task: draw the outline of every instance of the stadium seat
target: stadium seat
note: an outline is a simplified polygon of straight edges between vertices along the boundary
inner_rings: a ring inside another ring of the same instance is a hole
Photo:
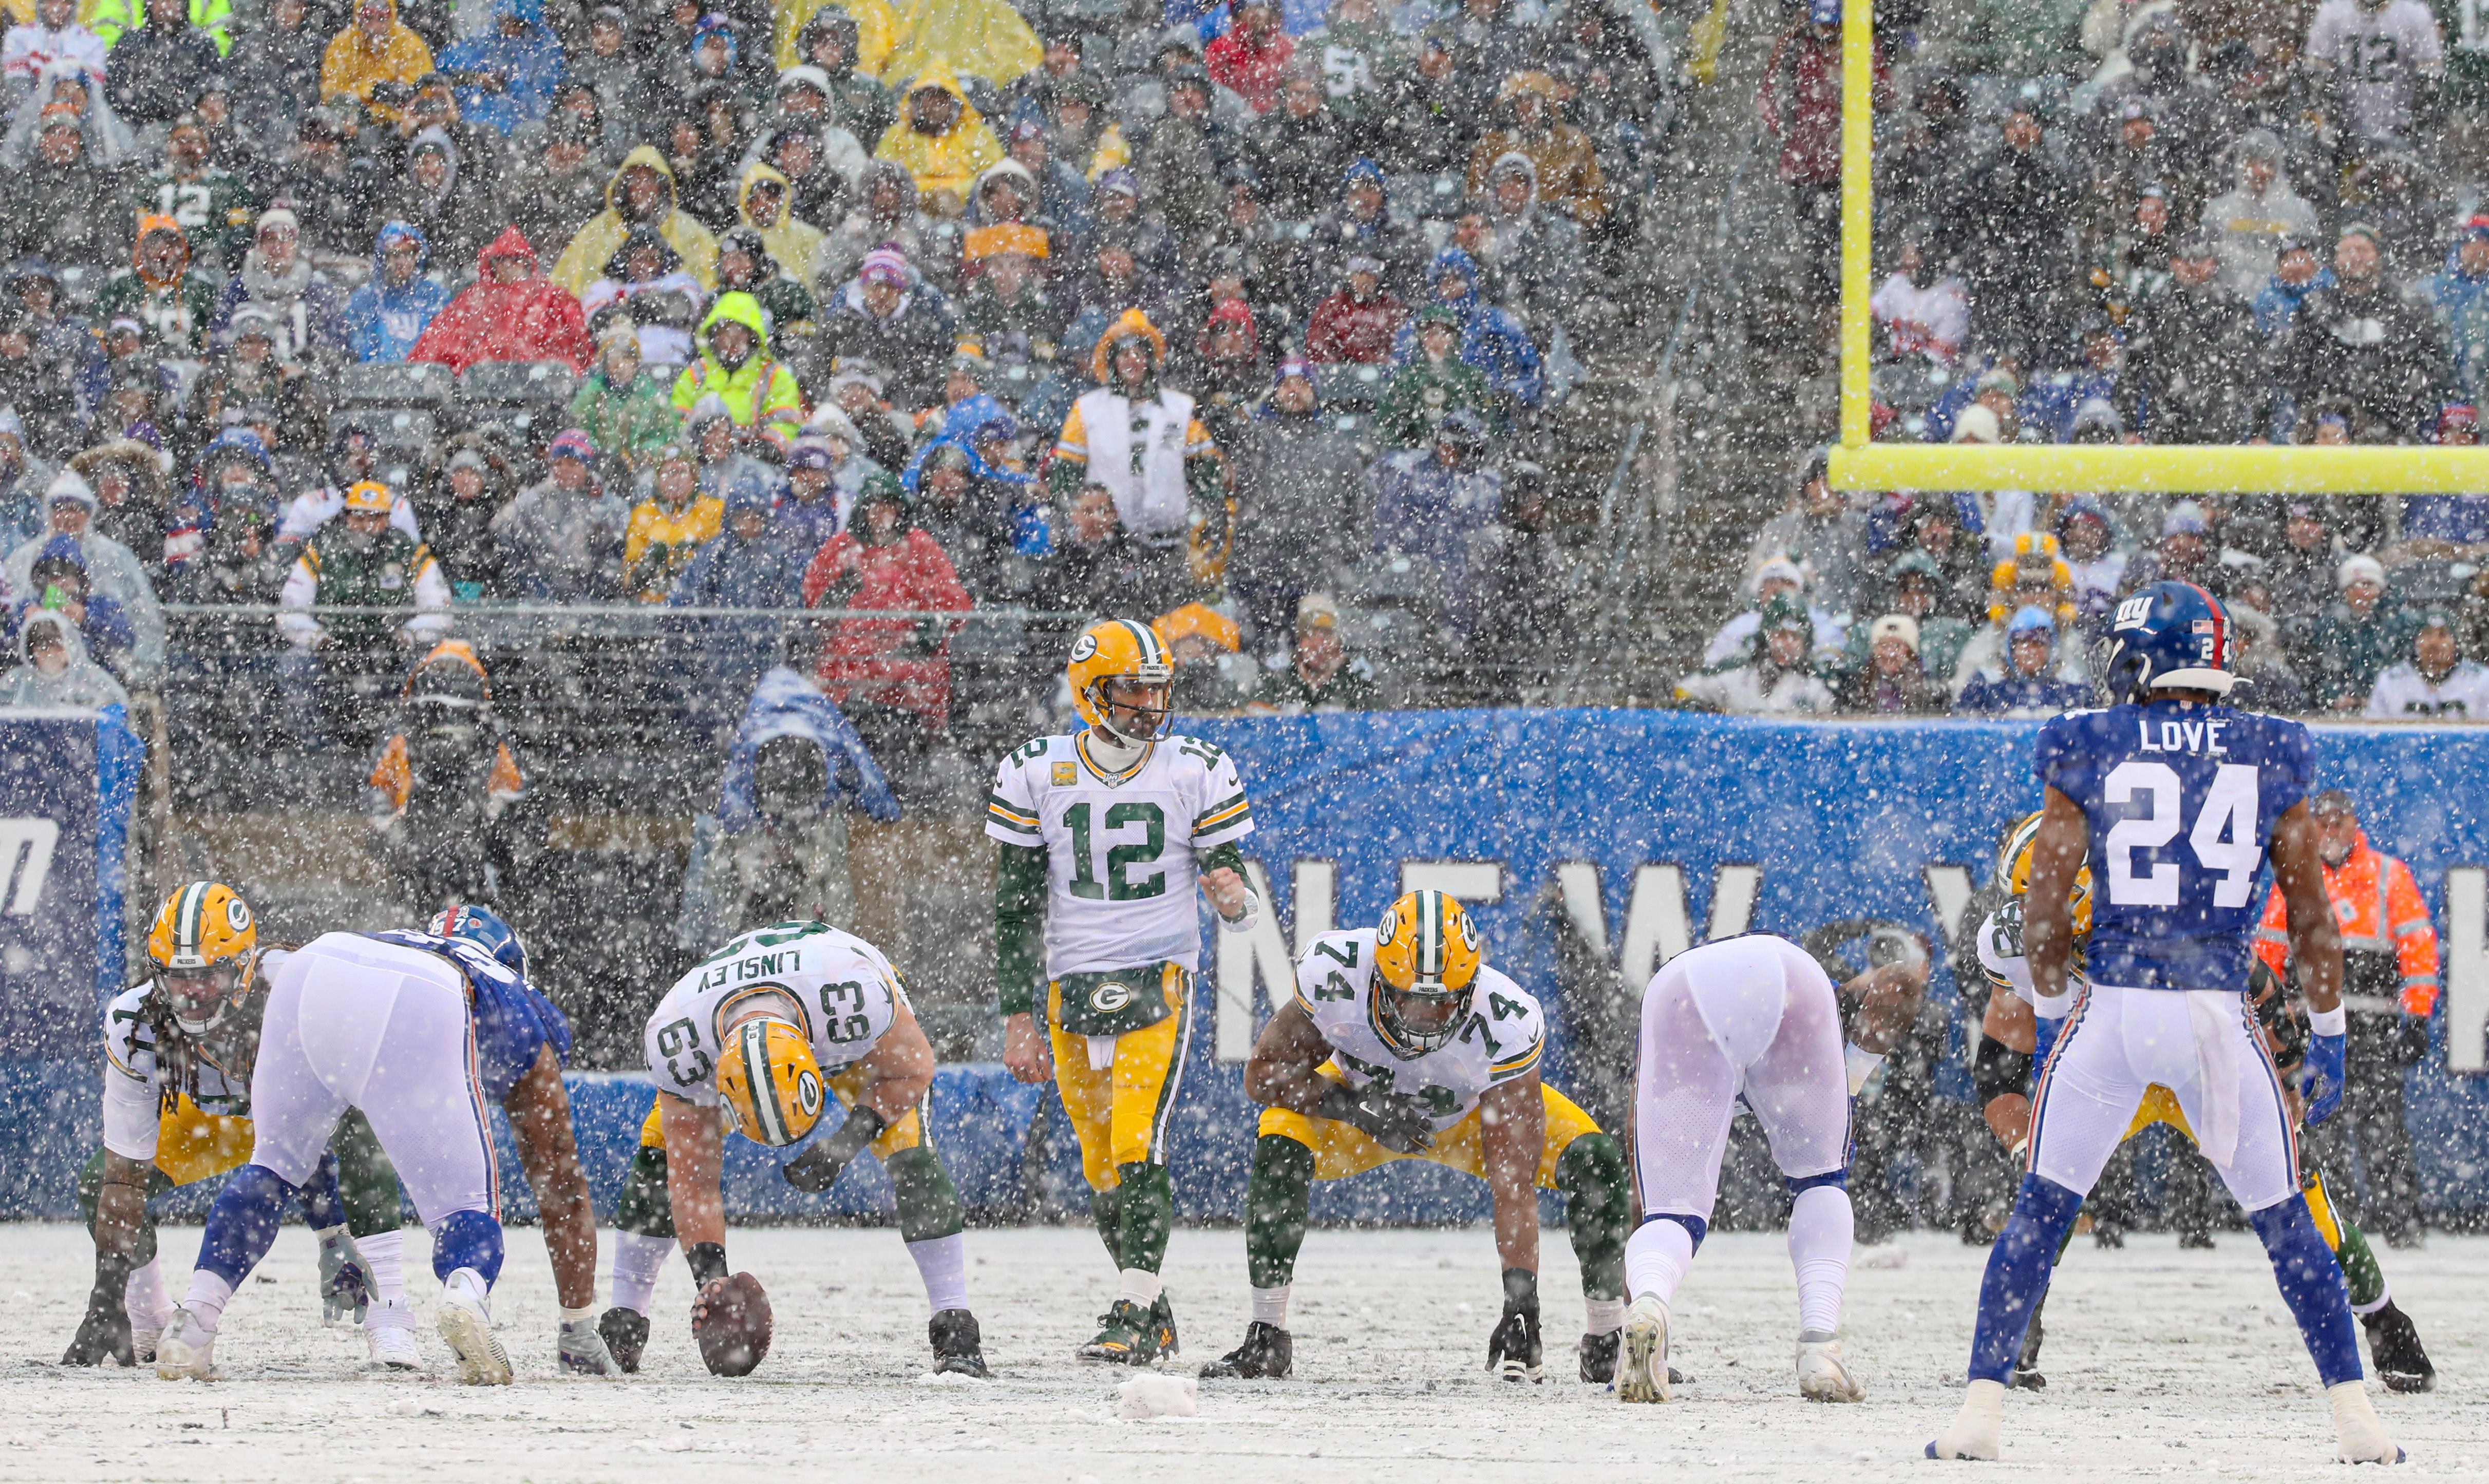
[[[472,366],[457,378],[458,400],[471,404],[511,406],[536,406],[568,402],[578,388],[579,377],[567,364],[556,361],[488,362]]]
[[[447,365],[425,363],[348,364],[337,371],[336,391],[339,400],[350,405],[374,404],[404,406],[443,407],[451,402],[456,383]]]

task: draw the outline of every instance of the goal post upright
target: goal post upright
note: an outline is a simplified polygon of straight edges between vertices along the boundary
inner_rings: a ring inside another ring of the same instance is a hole
[[[1829,482],[1844,490],[2020,491],[2111,493],[2266,493],[2357,495],[2489,493],[2489,447],[2386,445],[2327,446],[2223,444],[1971,444],[1873,442],[1871,436],[1874,69],[1873,0],[1846,0],[1843,8],[1843,94],[1839,438],[1829,454]]]

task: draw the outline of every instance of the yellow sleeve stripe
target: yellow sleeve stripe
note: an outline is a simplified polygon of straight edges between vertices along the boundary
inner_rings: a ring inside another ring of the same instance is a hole
[[[1018,814],[996,803],[988,806],[988,817],[990,821],[1013,833],[1035,837],[1042,835],[1039,822],[1035,819]]]
[[[1247,817],[1250,811],[1249,801],[1241,799],[1231,806],[1196,820],[1192,833],[1196,838]]]
[[[1526,1051],[1507,1061],[1492,1063],[1490,1068],[1491,1073],[1499,1077],[1527,1070],[1540,1059],[1544,1048],[1544,1039],[1533,1042]]]

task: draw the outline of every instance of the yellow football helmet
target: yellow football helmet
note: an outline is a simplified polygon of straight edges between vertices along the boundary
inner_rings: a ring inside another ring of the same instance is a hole
[[[760,1015],[743,1020],[727,1035],[716,1075],[727,1120],[733,1129],[768,1147],[790,1145],[803,1139],[815,1126],[825,1104],[825,1083],[808,1040],[797,1026],[776,1015]]]
[[[387,484],[375,480],[362,480],[351,485],[343,499],[343,510],[348,513],[391,513],[395,496]]]
[[[1079,717],[1129,744],[1141,745],[1162,735],[1169,710],[1164,703],[1153,708],[1117,700],[1111,707],[1106,694],[1109,683],[1120,679],[1145,685],[1171,685],[1175,671],[1167,650],[1148,624],[1127,619],[1111,619],[1093,624],[1073,642],[1067,667],[1067,678]],[[1122,710],[1150,721],[1149,730],[1135,736],[1113,723],[1113,711]]]
[[[1374,1030],[1387,1046],[1405,1060],[1446,1046],[1467,1020],[1482,954],[1475,923],[1449,895],[1432,890],[1404,893],[1384,916],[1376,930],[1374,963],[1381,985],[1371,1001]]]
[[[158,970],[158,984],[179,1026],[189,1035],[204,1036],[214,1029],[246,995],[257,952],[256,921],[248,903],[228,886],[215,881],[194,881],[175,890],[163,900],[148,938],[148,953]]]
[[[1996,876],[2016,898],[2028,895],[2036,841],[2043,814],[2035,812],[2019,820],[2008,831],[1997,856]],[[2087,864],[2078,869],[2070,896],[2072,932],[2078,943],[2087,939],[2092,927],[2092,877]]]

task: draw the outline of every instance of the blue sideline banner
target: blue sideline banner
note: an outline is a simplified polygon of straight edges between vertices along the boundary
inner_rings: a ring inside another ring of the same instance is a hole
[[[124,852],[142,751],[118,706],[103,710],[0,710],[0,1057],[93,1059],[100,1049],[100,1001],[123,985]]]

